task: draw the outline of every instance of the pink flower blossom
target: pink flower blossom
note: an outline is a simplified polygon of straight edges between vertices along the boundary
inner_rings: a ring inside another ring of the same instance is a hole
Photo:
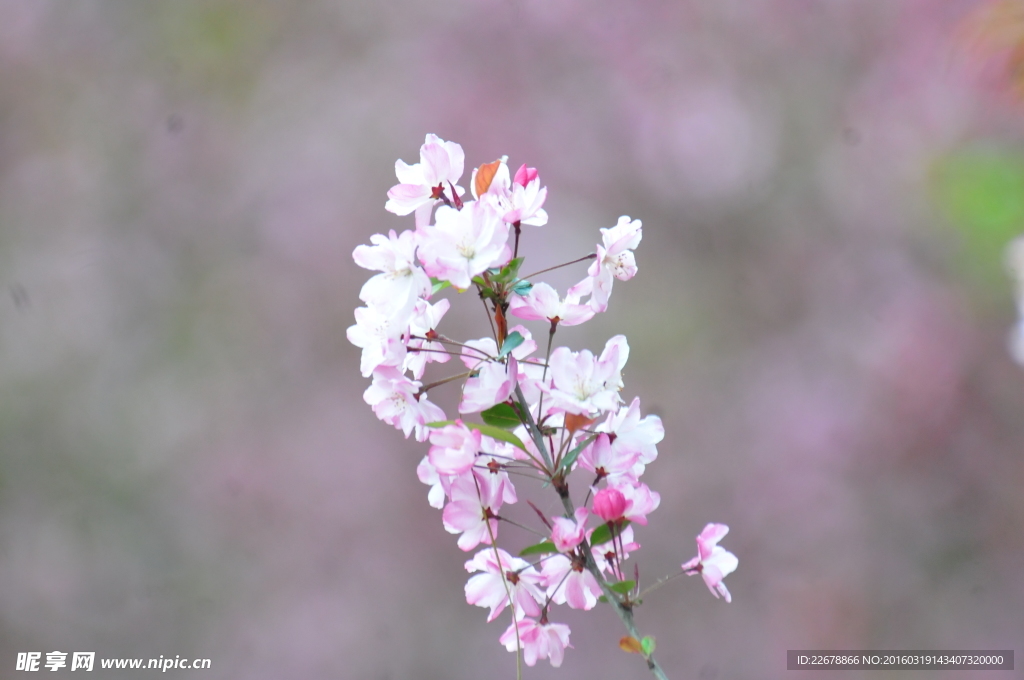
[[[414,232],[406,230],[399,237],[392,229],[387,237],[376,233],[369,238],[373,246],[361,245],[356,247],[353,253],[353,259],[360,267],[381,272],[370,278],[362,287],[359,296],[366,303],[388,313],[413,307],[418,298],[429,297],[431,290],[430,279],[415,259],[416,240]]]
[[[538,659],[548,658],[553,667],[559,667],[563,661],[565,647],[572,647],[569,641],[570,629],[564,624],[541,623],[529,618],[524,618],[512,623],[499,640],[509,652],[517,652],[517,626],[518,628],[518,642],[522,647],[525,661],[528,666],[534,666]]]
[[[622,515],[628,520],[643,525],[647,524],[646,516],[655,510],[660,504],[660,494],[653,491],[644,483],[631,484],[626,480],[619,480],[614,486],[608,487],[620,492],[626,500],[626,507]]]
[[[528,168],[524,165],[517,171],[514,181],[510,180],[507,157],[503,157],[498,161],[492,178],[485,192],[478,196],[476,179],[479,168],[473,171],[471,185],[474,197],[493,206],[504,222],[511,224],[518,223],[539,226],[546,224],[548,217],[542,207],[546,199],[547,189],[541,187],[536,168]]]
[[[621,387],[621,368],[625,361],[621,354],[628,356],[628,347],[622,335],[610,340],[600,358],[596,359],[588,349],[575,353],[564,347],[557,348],[552,352],[549,362],[552,388],[544,388],[552,398],[551,408],[579,415],[588,415],[595,411],[609,411],[616,408],[619,402],[618,391]]]
[[[454,423],[433,431],[429,435],[432,445],[428,454],[429,460],[439,474],[460,474],[472,468],[481,446],[481,433],[477,430],[472,430],[464,425],[460,419]]]
[[[509,399],[515,387],[518,374],[516,358],[509,356],[506,363],[492,362],[485,363],[477,372],[476,376],[468,378],[463,389],[463,396],[458,408],[460,413],[477,413]]]
[[[538,617],[541,613],[540,602],[544,602],[544,595],[540,587],[543,578],[529,563],[522,559],[513,557],[503,549],[488,548],[478,552],[473,558],[464,564],[468,572],[483,572],[470,578],[465,587],[467,602],[473,605],[491,608],[487,621],[493,621],[508,604],[510,597],[514,605],[514,618],[520,618],[526,615]],[[501,559],[500,566],[495,557],[496,550]]]
[[[496,357],[498,353],[497,345],[492,338],[483,338],[466,342],[460,358],[467,367],[475,371],[476,375],[467,379],[463,391],[463,397],[459,407],[459,413],[475,413],[486,409],[510,398],[521,373],[518,361],[527,358],[536,348],[536,343],[532,338],[528,330],[521,326],[516,326],[509,330],[519,332],[525,340],[511,352],[506,362],[491,361],[488,357]]]
[[[633,277],[637,271],[633,251],[640,243],[642,237],[641,220],[632,220],[627,216],[621,216],[616,226],[609,229],[601,228],[603,243],[597,246],[597,258],[588,270],[588,274],[594,281],[590,304],[596,312],[602,312],[606,310],[614,279],[627,280]]]
[[[485,337],[478,339],[466,341],[460,358],[467,368],[475,370],[484,362],[497,357],[498,353],[498,348],[494,339],[490,337]],[[537,349],[537,344],[532,338],[530,331],[521,325],[509,328],[509,333],[516,332],[520,333],[524,339],[520,345],[511,351],[511,356],[521,361],[526,358]]]
[[[405,358],[404,368],[412,373],[417,380],[421,379],[427,362],[445,363],[451,358],[442,344],[436,341],[422,338],[436,337],[435,330],[441,319],[450,307],[450,302],[446,299],[442,299],[433,305],[425,300],[419,300],[416,305],[412,316],[410,320],[408,334],[410,338],[407,345],[408,351]]]
[[[368,377],[380,366],[401,366],[405,360],[406,348],[401,338],[408,320],[389,315],[374,306],[356,308],[354,312],[356,324],[347,328],[347,338],[354,345],[363,349],[360,366],[363,377]]]
[[[477,476],[488,476],[492,478],[492,482],[501,485],[501,502],[509,504],[517,503],[517,496],[515,488],[508,474],[503,467],[510,458],[494,455],[495,441],[486,435],[482,439],[482,449],[484,453],[478,456],[474,469]]]
[[[570,290],[565,299],[560,299],[556,290],[545,282],[535,284],[525,296],[515,294],[510,297],[509,313],[522,319],[531,320],[546,320],[568,326],[573,326],[586,322],[594,316],[594,312],[589,305],[579,303],[580,295]]]
[[[439,509],[443,508],[446,494],[444,481],[441,476],[430,462],[428,456],[424,456],[417,468],[417,476],[420,481],[430,487],[428,494],[428,502],[430,506]],[[449,478],[446,474],[445,479]]]
[[[464,152],[459,144],[452,142],[445,142],[435,135],[427,134],[420,152],[420,163],[411,166],[400,160],[396,161],[395,167],[396,175],[400,183],[389,190],[385,209],[398,215],[406,215],[416,210],[416,223],[418,227],[428,222],[430,210],[438,198],[444,195],[450,200],[456,199],[451,194],[451,186],[458,182],[464,170]],[[461,195],[464,189],[455,185],[456,194]]]
[[[510,210],[503,215],[504,221],[511,223],[519,223],[535,226],[544,226],[548,220],[547,214],[542,207],[546,199],[547,187],[541,187],[539,177],[536,168],[529,168],[524,164],[517,171],[511,187],[511,194],[509,198]]]
[[[509,333],[518,332],[524,339],[520,345],[511,351],[511,356],[517,361],[517,373],[516,380],[522,388],[528,403],[533,403],[539,398],[540,392],[537,385],[543,373],[543,367],[539,361],[527,359],[537,348],[537,344],[528,329],[521,325],[516,325],[508,329]],[[460,358],[467,367],[476,371],[490,357],[496,357],[498,353],[497,346],[493,338],[482,338],[480,339],[467,341]],[[510,387],[514,391],[516,384],[512,383]],[[464,411],[469,413],[474,411]]]
[[[604,488],[595,493],[592,503],[594,513],[607,523],[611,523],[623,518],[625,512],[627,507],[627,501],[622,492],[614,488]]]
[[[621,390],[624,385],[621,376],[621,372],[628,360],[630,350],[626,336],[620,334],[612,337],[607,342],[598,360],[601,365],[606,363],[615,365],[615,369],[610,371],[607,383],[609,389]]]
[[[417,441],[425,441],[427,437],[427,423],[440,421],[446,419],[442,409],[429,401],[425,395],[417,395],[421,384],[406,377],[397,369],[390,367],[379,367],[373,374],[373,382],[364,393],[364,401],[371,406],[375,414],[383,421],[403,431],[407,439],[414,429]]]
[[[635,454],[633,466],[626,472],[615,472],[608,470],[609,475],[626,474],[635,482],[644,471],[646,465],[654,461],[657,456],[657,445],[664,437],[664,428],[660,418],[655,415],[649,415],[641,419],[639,398],[635,398],[628,407],[622,407],[616,412],[610,413],[607,419],[596,429],[610,434],[610,454],[613,460],[620,460]],[[581,454],[581,462],[585,463]]]
[[[621,580],[625,578],[620,565],[626,561],[632,552],[640,549],[640,545],[634,541],[634,531],[632,525],[626,525],[616,537],[602,544],[591,546],[592,555],[599,569],[602,573],[610,571],[617,579]]]
[[[498,532],[498,522],[496,516],[502,504],[504,483],[501,479],[488,474],[479,475],[470,473],[456,478],[452,485],[450,492],[451,501],[445,506],[442,517],[444,526],[449,533],[461,535],[458,541],[459,548],[465,551],[471,550],[482,543],[490,545],[492,534],[496,539]]]
[[[729,532],[729,526],[722,524],[708,523],[697,538],[698,555],[682,565],[682,570],[690,575],[700,573],[709,589],[717,599],[720,595],[727,603],[731,601],[731,595],[722,580],[738,567],[738,559],[735,555],[716,544]]]
[[[614,447],[608,434],[602,433],[579,456],[579,464],[585,469],[589,470],[602,477],[610,477],[614,478],[629,473],[639,458],[639,452],[621,447]]]
[[[557,550],[564,553],[572,550],[584,540],[586,530],[586,522],[590,512],[585,507],[577,508],[573,518],[561,517],[554,517],[551,538]]]
[[[602,592],[596,578],[587,570],[578,556],[569,557],[561,553],[545,559],[542,569],[542,573],[551,601],[557,604],[566,604],[575,609],[589,610],[595,607]]]
[[[469,289],[473,277],[480,274],[489,268],[504,265],[511,258],[512,252],[507,243],[509,229],[492,206],[482,201],[475,201],[466,204],[462,211],[445,205],[437,209],[434,226],[424,226],[417,229],[419,245],[418,256],[428,274],[442,281],[447,281],[460,290]]]

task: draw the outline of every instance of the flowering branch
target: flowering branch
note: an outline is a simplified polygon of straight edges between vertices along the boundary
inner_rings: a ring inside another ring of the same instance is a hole
[[[639,397],[626,406],[619,394],[630,345],[622,334],[609,339],[600,354],[552,346],[557,327],[581,324],[606,311],[614,282],[631,279],[637,271],[633,252],[642,239],[641,221],[624,216],[601,236],[593,254],[522,277],[519,245],[525,226],[544,227],[547,188],[541,186],[537,170],[524,165],[512,176],[505,157],[472,170],[470,198],[459,184],[465,165],[461,146],[427,134],[418,164],[395,163],[399,183],[388,192],[387,210],[400,215],[415,214],[416,230],[375,235],[352,253],[357,265],[376,272],[363,286],[348,339],[362,350],[360,369],[372,382],[363,397],[380,419],[431,445],[417,468],[418,478],[429,486],[428,504],[441,510],[443,526],[466,552],[485,546],[464,564],[471,575],[465,586],[466,602],[489,609],[489,622],[509,609],[513,621],[498,640],[510,651],[530,667],[542,658],[559,667],[570,644],[570,627],[548,620],[556,604],[589,611],[602,601],[611,605],[627,630],[619,647],[642,656],[654,678],[667,679],[654,657],[654,638],[640,635],[633,617],[642,595],[664,584],[663,580],[639,594],[639,569],[634,565],[634,580],[625,580],[622,564],[638,549],[633,525],[646,525],[661,496],[639,480],[654,460],[665,431],[658,416],[641,416]],[[491,337],[456,342],[435,330],[450,307],[448,299],[430,300],[445,288],[474,289],[484,308]],[[724,524],[708,524],[697,538],[698,555],[682,565],[682,574],[700,574],[715,597],[732,598],[722,579],[737,567],[736,557],[717,544],[729,530]],[[543,525],[537,530],[501,510],[519,500],[511,477],[539,480],[557,492],[565,514],[549,518],[535,508]],[[536,276],[583,261],[591,261],[585,277],[562,294]],[[498,545],[501,521],[537,534],[542,540],[511,555]],[[461,382],[458,417],[452,420],[427,395],[433,388]],[[447,362],[455,357],[468,369],[424,384],[426,364]],[[547,341],[543,361],[533,355],[539,348],[529,329],[510,318],[546,323]],[[578,470],[591,481],[579,509],[572,502],[569,479]],[[588,527],[592,514],[602,521]]]

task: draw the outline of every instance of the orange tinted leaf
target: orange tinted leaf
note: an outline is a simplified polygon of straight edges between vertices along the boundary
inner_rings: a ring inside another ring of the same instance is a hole
[[[642,653],[642,645],[637,639],[631,636],[625,636],[620,639],[619,644],[620,648],[625,652],[638,654]]]
[[[564,417],[565,426],[571,434],[594,423],[596,419],[581,415],[566,413]]]
[[[478,168],[474,178],[474,188],[476,196],[481,196],[486,192],[490,185],[502,162],[501,159],[493,162],[484,164]]]

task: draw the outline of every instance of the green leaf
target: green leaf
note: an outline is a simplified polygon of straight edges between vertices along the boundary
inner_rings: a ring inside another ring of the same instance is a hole
[[[1009,287],[1003,265],[1005,248],[1009,241],[1024,230],[1024,157],[1010,149],[989,145],[974,145],[953,152],[937,161],[932,174],[932,192],[934,201],[945,215],[948,224],[956,229],[960,247],[954,252],[957,267],[966,279],[977,287],[975,292],[998,296],[1000,301],[1008,297]]]
[[[521,296],[525,296],[532,290],[533,284],[526,280],[520,280],[513,286],[511,290],[515,293]]]
[[[590,541],[590,546],[599,545],[606,543],[612,539],[612,533],[607,523],[596,528],[591,536]],[[631,523],[626,521],[618,529],[617,534],[620,534],[623,529]]]
[[[524,451],[528,451],[527,450],[521,440],[512,433],[500,428],[491,425],[462,422],[467,427],[479,431],[483,434],[497,440],[503,441],[519,448]],[[441,428],[455,423],[455,420],[448,420],[428,423],[425,426],[433,428]]]
[[[655,649],[655,639],[651,636],[645,636],[641,641],[641,648],[645,656],[652,654]]]
[[[524,336],[517,331],[513,331],[505,339],[499,352],[499,358],[503,358],[509,354],[513,350],[524,342]]]
[[[525,259],[524,257],[519,257],[512,260],[498,271],[490,270],[493,272],[491,276],[492,281],[499,284],[506,284],[512,282],[517,277],[519,268]]]
[[[431,278],[432,290],[431,295],[435,294],[444,289],[451,286],[451,281],[441,281],[435,278]]]
[[[627,594],[635,588],[636,583],[632,580],[627,580],[625,581],[617,582],[609,585],[610,589],[621,594]]]
[[[546,540],[523,549],[519,554],[520,557],[537,554],[558,553],[557,549],[551,541]]]
[[[609,601],[606,596],[602,595],[598,597],[598,602],[604,603],[608,603]]]
[[[484,411],[480,414],[486,424],[507,430],[511,430],[517,427],[521,424],[517,411],[507,403],[500,403]]]
[[[585,440],[566,455],[560,464],[558,471],[568,470],[581,452],[595,439],[597,435],[593,435]]]
[[[479,431],[483,434],[497,440],[503,441],[511,444],[526,452],[525,446],[519,438],[506,430],[491,425],[471,423],[465,423],[469,427]]]
[[[991,148],[976,147],[956,152],[942,159],[937,169],[937,199],[951,220],[966,232],[1017,233],[1024,227],[1024,160],[1012,152]]]

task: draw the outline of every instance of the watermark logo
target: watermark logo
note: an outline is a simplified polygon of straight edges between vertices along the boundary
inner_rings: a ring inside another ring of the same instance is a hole
[[[171,669],[211,669],[211,660],[207,658],[188,659],[180,656],[168,657],[161,656],[157,658],[100,658],[99,667],[103,669],[141,669],[158,670],[165,672]],[[45,653],[45,663],[42,652],[18,652],[16,660],[15,671],[35,672],[43,670],[54,671],[68,667],[69,652],[53,651]],[[96,652],[70,652],[70,671],[93,671],[96,664]]]

